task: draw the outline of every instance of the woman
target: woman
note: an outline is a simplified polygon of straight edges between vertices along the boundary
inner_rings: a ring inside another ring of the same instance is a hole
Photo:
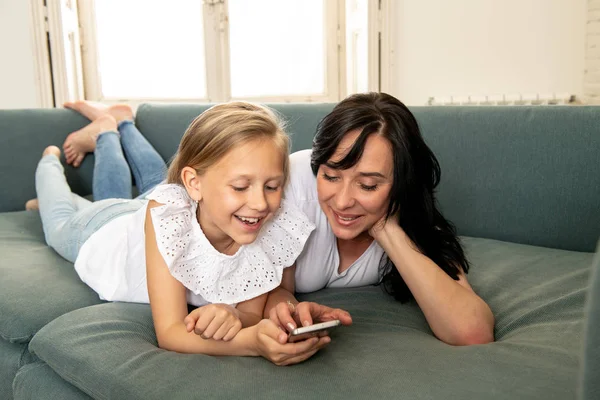
[[[351,317],[344,311],[309,302],[298,304],[293,292],[311,292],[327,287],[355,287],[381,283],[388,293],[401,302],[414,298],[422,310],[433,332],[441,340],[453,346],[493,342],[494,317],[488,305],[473,291],[466,278],[469,265],[452,225],[441,215],[436,206],[434,190],[440,180],[440,167],[435,157],[422,138],[416,119],[401,101],[385,93],[369,93],[350,96],[341,102],[319,124],[312,149],[291,155],[291,178],[285,193],[287,199],[295,203],[317,225],[294,267],[286,270],[280,287],[271,293],[264,313],[281,326],[290,329],[319,320],[341,319],[343,324],[351,324]]]

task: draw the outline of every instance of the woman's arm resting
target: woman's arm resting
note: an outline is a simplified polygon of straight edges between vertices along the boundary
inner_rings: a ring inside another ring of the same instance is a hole
[[[397,224],[388,222],[381,230],[373,235],[396,267],[424,314],[434,334],[441,340],[449,344],[456,345],[485,344],[494,341],[494,317],[490,308],[472,289],[463,273],[459,274],[459,280],[454,280],[429,258],[419,252],[401,228]]]

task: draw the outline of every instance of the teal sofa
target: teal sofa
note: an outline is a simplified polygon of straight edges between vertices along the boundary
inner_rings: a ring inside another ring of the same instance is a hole
[[[0,399],[173,399],[212,398],[309,399],[317,398],[480,399],[599,399],[600,391],[597,374],[600,369],[600,260],[593,255],[600,232],[600,107],[413,107],[425,138],[440,161],[443,175],[437,196],[444,214],[456,224],[472,266],[468,280],[496,314],[495,343],[465,347],[448,346],[434,338],[417,304],[397,304],[377,286],[351,289],[327,289],[299,297],[350,310],[355,324],[338,329],[328,347],[302,364],[280,368],[261,358],[225,357],[180,354],[158,349],[148,304],[105,303],[77,277],[72,265],[46,246],[38,213],[22,211],[25,201],[34,197],[34,171],[42,150],[49,144],[60,145],[68,134],[89,122],[70,110],[2,110],[0,119]],[[167,161],[172,156],[186,127],[207,105],[140,105],[135,119],[139,128]],[[333,104],[272,105],[288,119],[294,150],[309,148],[318,121],[333,108]],[[76,193],[90,195],[93,157],[89,155],[79,169],[65,168],[68,179]]]

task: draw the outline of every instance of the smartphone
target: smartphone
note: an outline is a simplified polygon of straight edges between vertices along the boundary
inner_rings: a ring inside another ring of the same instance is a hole
[[[316,336],[320,337],[328,335],[330,330],[340,325],[342,323],[338,320],[333,320],[294,329],[289,335],[288,342],[296,342],[300,341]]]

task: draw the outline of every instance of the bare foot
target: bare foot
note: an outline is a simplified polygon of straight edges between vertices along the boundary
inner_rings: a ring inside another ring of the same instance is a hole
[[[79,113],[90,120],[90,121],[94,121],[101,116],[106,115],[108,107],[100,103],[80,100],[75,102],[67,102],[62,105],[66,108],[71,109]]]
[[[125,120],[133,121],[134,117],[133,110],[129,105],[125,104],[119,104],[108,107],[107,111],[111,116],[115,118],[117,124]]]
[[[116,120],[117,124],[125,120],[134,120],[134,114],[132,108],[126,104],[117,104],[109,107],[101,103],[80,100],[75,102],[68,102],[64,103],[64,107],[76,111],[90,120],[93,121],[104,115],[110,115]]]
[[[29,200],[25,204],[25,210],[30,211],[35,210],[39,210],[39,203],[37,198]]]
[[[103,132],[113,131],[117,131],[117,125],[115,119],[111,116],[106,114],[100,116],[90,124],[79,130],[68,135],[63,145],[65,153],[66,162],[73,165],[75,167],[79,167],[86,154],[95,150],[96,144],[96,140],[99,134]]]

